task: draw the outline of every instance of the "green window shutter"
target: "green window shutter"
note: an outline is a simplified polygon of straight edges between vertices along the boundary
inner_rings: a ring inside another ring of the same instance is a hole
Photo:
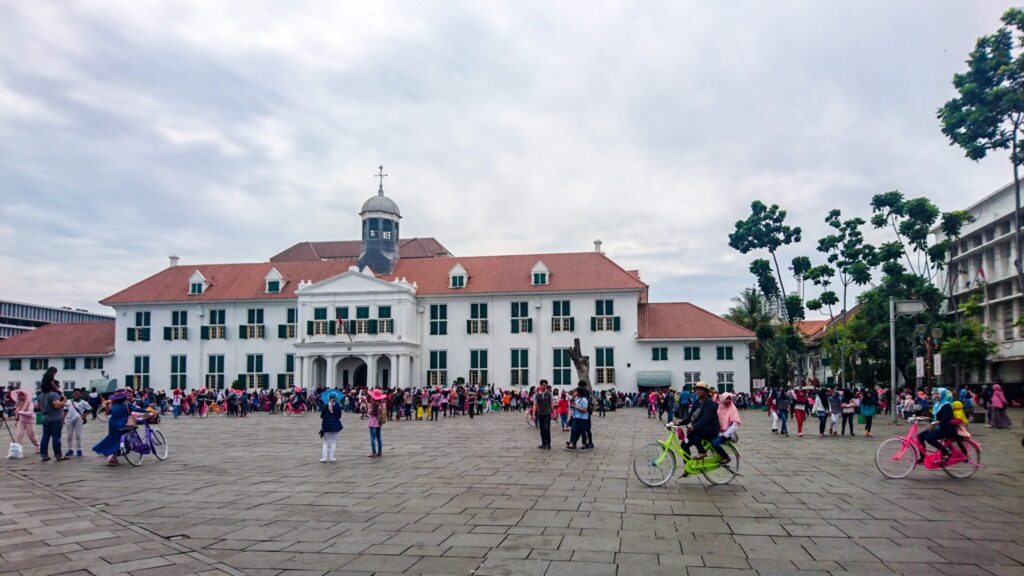
[[[307,321],[307,335],[312,336],[314,333],[313,321]]]
[[[327,334],[330,335],[336,335],[337,331],[337,323],[334,321],[329,321],[327,324]]]
[[[278,327],[278,337],[281,338],[286,338],[287,336],[287,325],[285,324],[279,324]]]
[[[369,319],[369,307],[356,307],[356,319]]]
[[[446,322],[441,322],[439,326],[439,334],[442,335],[446,335],[447,333],[447,322],[445,321]]]
[[[597,317],[592,316],[591,319],[591,331],[597,332]]]
[[[287,324],[295,324],[297,321],[297,309],[293,308],[289,308],[287,311]]]
[[[658,348],[652,348],[652,360],[655,361],[659,360],[659,352]]]
[[[163,336],[164,340],[171,340],[171,328],[169,327],[164,327],[163,330]]]
[[[520,323],[517,319],[513,319],[512,322],[511,329],[511,333],[516,334],[514,333],[519,333],[520,329]]]
[[[209,326],[201,326],[200,329],[200,336],[201,340],[208,340],[209,338]]]
[[[266,389],[269,388],[269,374],[265,373],[260,374],[260,388]]]
[[[248,332],[246,328],[246,325],[240,325],[239,328],[239,338],[242,339],[247,339],[248,337]]]
[[[600,316],[604,316],[604,300],[595,300],[595,315]]]
[[[378,321],[374,319],[368,320],[368,332],[371,334],[378,334]]]
[[[391,319],[391,306],[378,306],[378,318],[383,319]]]
[[[467,320],[466,323],[466,333],[469,334],[471,333],[471,324],[472,320]]]
[[[286,374],[279,373],[277,376],[277,389],[281,389],[285,388],[286,384]]]
[[[613,330],[616,331],[620,331],[621,329],[621,321],[619,316],[615,316],[614,318],[613,316]]]
[[[127,340],[130,341],[135,341],[136,339],[136,328],[129,327],[127,330]]]
[[[140,337],[139,339],[143,341],[150,341],[150,328],[143,328],[139,331],[140,333]]]
[[[533,332],[533,319],[531,318],[526,320],[528,321],[526,322],[527,326],[526,332],[531,333]]]
[[[575,321],[574,317],[569,319],[569,331],[575,331]]]
[[[327,308],[314,308],[314,320],[325,320],[327,313]]]

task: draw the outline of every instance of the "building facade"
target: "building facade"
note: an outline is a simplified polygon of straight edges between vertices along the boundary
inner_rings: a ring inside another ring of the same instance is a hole
[[[1012,182],[965,209],[974,217],[974,221],[963,226],[959,240],[950,252],[948,265],[940,273],[935,283],[950,294],[947,311],[950,312],[976,294],[982,302],[983,323],[989,330],[988,337],[998,344],[996,352],[983,370],[963,371],[964,383],[1000,382],[1018,386],[1024,383],[1024,331],[1017,323],[1022,314],[1022,295],[1016,279],[1014,264],[1017,251],[1014,240],[1013,219],[1015,208],[1015,190]],[[932,230],[936,242],[946,239],[939,228]]]
[[[600,251],[457,258],[436,244],[415,257],[405,257],[406,247],[398,238],[399,207],[380,191],[363,205],[362,247],[357,259],[314,257],[318,250],[299,244],[263,263],[172,266],[101,301],[115,310],[114,349],[106,370],[127,385],[160,389],[226,388],[238,382],[247,388],[334,387],[352,386],[415,387],[453,384],[457,379],[504,388],[535,385],[542,378],[559,387],[573,386],[577,377],[567,351],[577,337],[591,364],[591,379],[597,388],[635,391],[642,387],[685,387],[702,379],[722,390],[750,391],[749,348],[753,333],[688,303],[648,303],[648,287],[635,271],[626,271]],[[0,344],[0,381],[11,381],[11,363],[23,359],[21,348]]]
[[[62,307],[51,307],[4,300],[0,300],[0,340],[12,337],[51,323],[111,322],[113,318],[106,315],[91,313],[85,310]]]

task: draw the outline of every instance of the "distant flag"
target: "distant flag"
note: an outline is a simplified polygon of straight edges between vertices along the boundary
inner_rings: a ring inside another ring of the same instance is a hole
[[[977,287],[983,284],[987,284],[987,279],[984,270],[983,266],[979,266],[979,267],[976,273],[975,282],[974,282]]]

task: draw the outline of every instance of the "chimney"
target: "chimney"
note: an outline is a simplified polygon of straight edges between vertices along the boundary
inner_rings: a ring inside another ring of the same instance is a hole
[[[169,267],[175,267],[177,266],[179,261],[179,257],[175,255],[171,255],[170,257],[169,255]]]
[[[601,247],[603,242],[599,239],[596,240],[594,240],[594,252],[598,253],[602,253]]]

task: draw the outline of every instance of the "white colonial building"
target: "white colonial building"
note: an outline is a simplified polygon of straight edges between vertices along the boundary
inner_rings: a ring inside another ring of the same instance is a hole
[[[399,239],[399,207],[380,190],[363,205],[361,242],[300,243],[262,263],[186,265],[173,258],[169,267],[101,301],[116,311],[115,324],[87,324],[93,339],[79,333],[76,347],[64,346],[67,327],[55,324],[0,343],[0,383],[25,385],[38,382],[46,365],[75,366],[74,381],[81,387],[104,371],[122,384],[159,389],[224,388],[237,381],[248,387],[334,387],[351,386],[414,387],[451,384],[457,379],[503,387],[535,385],[542,378],[558,386],[570,386],[577,380],[567,350],[578,337],[593,366],[592,380],[598,388],[634,391],[643,387],[683,387],[702,379],[724,390],[750,391],[748,349],[754,334],[690,303],[648,303],[648,288],[637,272],[623,269],[599,250],[571,253],[467,257],[453,256],[433,238]]]

